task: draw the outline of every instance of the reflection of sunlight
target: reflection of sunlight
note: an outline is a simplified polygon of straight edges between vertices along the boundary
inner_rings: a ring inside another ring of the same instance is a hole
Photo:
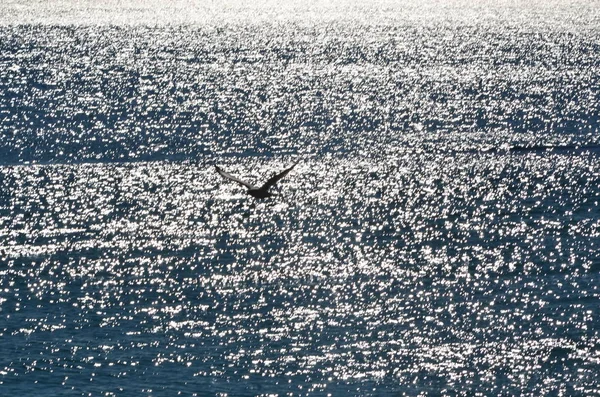
[[[435,1],[217,1],[7,1],[0,4],[1,89],[6,99],[0,110],[0,351],[0,384],[10,395],[54,377],[75,393],[119,394],[205,394],[256,395],[262,394],[413,395],[480,390],[482,394],[523,395],[535,384],[536,394],[588,395],[597,390],[598,342],[597,331],[600,161],[597,144],[597,11],[581,2],[551,2]],[[215,163],[256,184],[298,159],[298,167],[274,188],[275,198],[257,201],[215,172]]]

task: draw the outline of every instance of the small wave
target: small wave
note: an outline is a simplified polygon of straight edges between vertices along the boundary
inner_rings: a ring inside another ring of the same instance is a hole
[[[514,154],[529,153],[554,152],[560,153],[571,152],[600,151],[600,144],[590,144],[588,145],[518,145],[512,146],[490,147],[475,151],[479,152],[490,153],[516,153]]]

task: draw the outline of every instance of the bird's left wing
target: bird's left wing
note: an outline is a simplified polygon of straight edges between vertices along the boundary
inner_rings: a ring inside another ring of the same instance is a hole
[[[216,170],[219,174],[225,178],[235,182],[250,189],[256,189],[256,187],[246,182],[239,179],[224,171],[219,167],[215,165]]]

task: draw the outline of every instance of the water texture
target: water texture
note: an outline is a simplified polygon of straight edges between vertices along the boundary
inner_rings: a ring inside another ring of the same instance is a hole
[[[189,2],[12,2],[0,6],[0,299],[0,395],[95,396],[321,395],[344,396],[600,395],[599,275],[600,271],[600,11],[595,2],[377,2],[366,7],[356,2],[294,4],[215,2],[205,6]],[[298,160],[299,164],[274,190],[278,197],[257,201],[215,172],[214,164],[257,185]]]

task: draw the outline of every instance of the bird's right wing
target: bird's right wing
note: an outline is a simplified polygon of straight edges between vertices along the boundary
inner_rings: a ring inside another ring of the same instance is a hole
[[[262,186],[261,187],[262,190],[266,190],[277,183],[277,182],[289,173],[298,163],[299,162],[295,162],[292,166],[273,176]]]
[[[256,187],[246,182],[239,179],[224,171],[219,167],[215,165],[216,170],[219,174],[225,178],[235,182],[250,189],[256,189]]]

